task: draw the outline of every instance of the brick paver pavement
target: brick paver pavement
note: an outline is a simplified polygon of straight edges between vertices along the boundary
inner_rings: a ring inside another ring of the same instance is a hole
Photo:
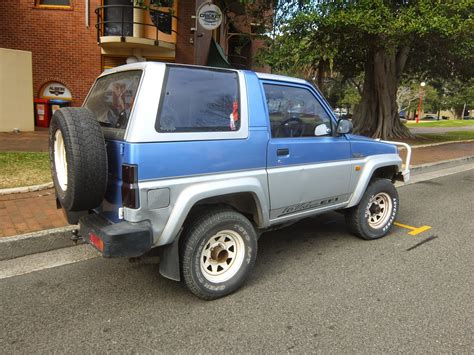
[[[48,189],[46,190],[18,194],[0,195],[0,237],[10,236],[47,229],[55,228],[67,225],[66,221],[61,210],[56,209],[55,194],[53,189]]]
[[[412,158],[411,165],[419,165],[438,162],[446,160],[459,158],[467,156],[474,156],[474,142],[467,142],[465,143],[456,143],[446,144],[428,147],[418,148],[412,149]],[[401,155],[405,160],[406,153],[405,151],[401,151]]]

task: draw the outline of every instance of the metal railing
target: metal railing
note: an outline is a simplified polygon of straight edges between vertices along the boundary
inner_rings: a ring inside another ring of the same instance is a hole
[[[136,9],[153,12],[162,13],[165,13],[158,10],[148,10],[147,8],[130,5],[106,5],[95,8],[95,11],[97,19],[95,26],[97,31],[97,43],[100,43],[100,38],[106,36],[120,36],[123,43],[126,36],[134,36],[134,25],[145,26],[156,29],[156,38],[150,38],[143,35],[139,36],[142,38],[154,39],[155,45],[159,45],[159,32],[169,34],[178,33],[173,28],[173,21],[177,20],[177,17],[171,14],[170,33],[165,32],[160,30],[158,24],[134,21],[134,10]],[[117,17],[117,10],[119,11]],[[149,13],[148,16],[152,16]]]
[[[393,144],[394,145],[404,147],[407,151],[407,153],[405,163],[405,168],[401,173],[404,179],[404,182],[408,182],[410,178],[410,166],[411,160],[412,150],[411,146],[404,142],[390,141],[378,139],[375,140],[385,143]]]

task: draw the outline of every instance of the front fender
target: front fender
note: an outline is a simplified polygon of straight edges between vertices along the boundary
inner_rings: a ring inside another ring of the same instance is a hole
[[[347,208],[357,205],[360,201],[374,173],[378,168],[392,166],[397,166],[398,170],[400,171],[402,164],[402,160],[398,154],[383,154],[379,155],[375,155],[369,156],[362,160],[359,164],[363,166],[362,172],[347,206]]]

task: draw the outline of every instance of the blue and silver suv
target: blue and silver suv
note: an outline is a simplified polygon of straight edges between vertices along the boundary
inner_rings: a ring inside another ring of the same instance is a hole
[[[345,213],[348,229],[363,239],[378,239],[390,231],[399,208],[398,194],[392,182],[409,178],[408,160],[404,172],[395,142],[383,142],[351,134],[352,124],[346,120],[337,120],[327,102],[311,84],[301,79],[243,71],[159,63],[138,63],[115,68],[101,75],[94,84],[82,108],[65,108],[55,112],[50,129],[50,157],[58,204],[63,208],[70,224],[79,223],[81,237],[96,248],[106,257],[137,257],[158,247],[161,275],[174,280],[183,280],[193,293],[204,299],[213,299],[229,294],[241,286],[253,267],[257,254],[258,236],[265,230],[330,210],[340,210]]]

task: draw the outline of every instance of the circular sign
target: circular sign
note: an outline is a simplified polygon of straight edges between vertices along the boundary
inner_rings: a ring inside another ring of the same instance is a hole
[[[198,11],[197,16],[199,23],[204,29],[208,30],[212,30],[216,29],[221,25],[222,19],[222,13],[219,7],[214,4],[210,3],[204,3],[199,7]]]
[[[40,98],[55,99],[72,100],[72,96],[70,90],[64,85],[58,82],[49,82],[45,84],[44,84],[40,91]]]

